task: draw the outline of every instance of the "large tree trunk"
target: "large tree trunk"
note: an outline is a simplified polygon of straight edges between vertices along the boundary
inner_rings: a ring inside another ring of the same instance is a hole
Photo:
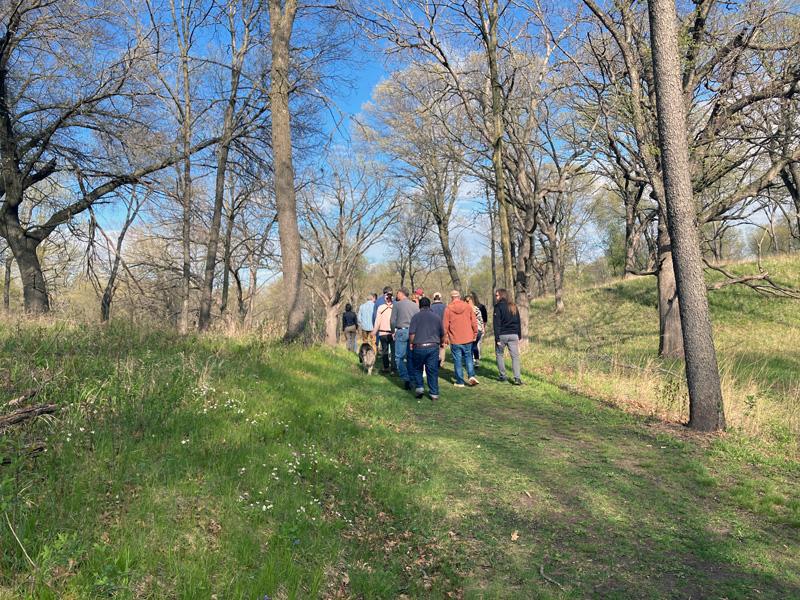
[[[662,217],[659,222],[658,235],[657,277],[659,324],[659,356],[663,358],[673,358],[680,359],[684,358],[683,340],[679,307],[673,264],[671,244],[666,224]]]
[[[306,310],[303,295],[303,284],[300,235],[298,226],[292,154],[291,129],[289,106],[289,46],[296,10],[296,0],[286,0],[282,9],[280,0],[269,0],[272,60],[270,97],[272,125],[272,146],[274,161],[274,178],[283,278],[282,291],[287,309],[287,325],[284,340],[289,341],[297,339],[303,333],[306,322]]]
[[[689,427],[703,431],[715,431],[725,428],[724,413],[719,374],[710,319],[693,194],[688,148],[685,101],[682,90],[681,73],[675,0],[649,0],[649,13],[661,156],[669,231],[671,239],[683,334],[690,411]]]
[[[503,119],[503,94],[499,71],[497,55],[498,42],[497,35],[497,27],[500,16],[499,11],[499,4],[497,0],[486,0],[486,7],[488,11],[487,20],[488,29],[484,30],[484,42],[488,58],[492,95],[491,100],[493,146],[492,161],[495,177],[495,196],[498,206],[498,213],[500,224],[504,287],[508,290],[513,284],[513,265],[511,253],[511,235],[506,193],[505,176],[503,161],[503,141],[505,134]]]
[[[11,254],[9,248],[9,254],[5,259],[4,264],[5,270],[4,274],[3,297],[3,303],[4,311],[9,312],[10,310],[10,290],[13,259],[13,255]]]
[[[436,223],[444,257],[451,280],[454,289],[461,290],[461,282],[453,256],[450,243],[449,234],[449,225],[445,220],[437,219]]]
[[[338,345],[339,337],[338,329],[339,319],[339,311],[341,304],[331,306],[329,305],[326,306],[325,322],[325,341],[327,345],[334,347]]]
[[[19,269],[23,287],[24,309],[27,314],[43,314],[49,312],[50,306],[46,283],[37,253],[37,245],[24,239],[21,243],[14,242],[10,244]]]

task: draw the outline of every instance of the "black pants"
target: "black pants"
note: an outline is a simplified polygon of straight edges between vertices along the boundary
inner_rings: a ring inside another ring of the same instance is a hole
[[[395,366],[394,349],[393,336],[390,334],[382,334],[379,336],[380,350],[382,356],[383,370],[386,371],[390,370],[395,371]]]

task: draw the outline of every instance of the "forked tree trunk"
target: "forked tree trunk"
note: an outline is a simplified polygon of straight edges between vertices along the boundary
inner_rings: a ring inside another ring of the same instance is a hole
[[[666,225],[660,218],[658,230],[657,285],[658,293],[659,328],[659,356],[663,358],[680,359],[684,358],[683,340],[679,307],[670,240]]]
[[[306,310],[303,295],[303,284],[300,235],[298,226],[293,164],[289,102],[289,47],[297,6],[296,0],[269,0],[271,47],[272,54],[270,95],[272,126],[272,146],[274,161],[274,179],[283,279],[283,295],[287,308],[287,317],[285,341],[297,340],[304,331],[306,320]]]
[[[720,381],[711,325],[697,223],[696,209],[693,199],[687,133],[685,100],[682,91],[680,58],[675,0],[649,0],[649,13],[659,134],[669,232],[671,239],[683,334],[690,413],[689,426],[700,431],[713,431],[724,429],[725,423]]]

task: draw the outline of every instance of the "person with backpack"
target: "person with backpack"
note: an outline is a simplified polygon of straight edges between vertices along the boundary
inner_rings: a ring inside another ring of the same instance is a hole
[[[496,358],[499,375],[498,381],[507,381],[504,353],[505,348],[508,348],[512,359],[513,385],[522,385],[521,377],[519,344],[521,337],[521,323],[517,306],[510,298],[507,289],[498,289],[495,294],[496,299],[493,316],[493,326],[496,348]]]

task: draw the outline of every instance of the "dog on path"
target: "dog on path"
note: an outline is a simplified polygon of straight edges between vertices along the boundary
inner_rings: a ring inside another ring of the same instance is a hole
[[[359,360],[364,368],[368,375],[371,375],[375,364],[376,354],[374,347],[370,344],[365,342],[361,344],[359,351]]]

